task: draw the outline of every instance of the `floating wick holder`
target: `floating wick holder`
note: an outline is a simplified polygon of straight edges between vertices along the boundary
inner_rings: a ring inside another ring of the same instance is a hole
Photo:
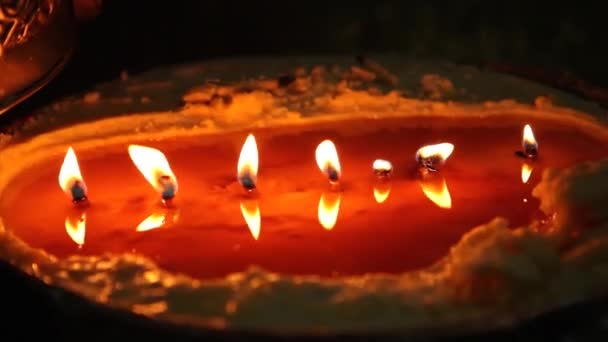
[[[161,196],[164,201],[170,200],[174,198],[176,194],[177,190],[176,184],[173,181],[170,176],[164,175],[160,177],[159,178],[159,182],[162,187]]]
[[[536,146],[535,146],[531,144],[529,145],[524,145],[524,150],[522,151],[516,151],[515,153],[518,157],[526,159],[533,159],[537,158],[538,154],[538,150]]]
[[[82,203],[87,201],[86,189],[86,185],[81,181],[78,180],[74,182],[74,183],[70,188],[70,195],[71,193],[73,203]]]
[[[246,191],[250,192],[256,189],[256,185],[252,177],[248,176],[246,176],[239,178],[239,180],[240,183]]]
[[[330,182],[330,183],[335,184],[339,183],[339,178],[340,174],[339,173],[336,169],[332,167],[328,167],[327,171],[327,175]]]

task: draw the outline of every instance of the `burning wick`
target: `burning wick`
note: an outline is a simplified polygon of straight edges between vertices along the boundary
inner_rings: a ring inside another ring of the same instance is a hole
[[[86,185],[81,181],[76,180],[70,188],[71,195],[74,203],[78,203],[87,200],[86,191]]]
[[[258,151],[255,137],[251,134],[249,134],[242,148],[238,162],[237,169],[237,177],[240,184],[242,185],[244,189],[250,192],[256,188],[256,182],[259,165]]]
[[[330,184],[334,185],[338,184],[340,179],[341,173],[341,169],[337,151],[333,142],[329,140],[325,140],[320,143],[316,149],[315,155],[317,164],[321,171],[329,178]]]
[[[392,164],[390,161],[381,159],[376,159],[373,163],[372,165],[373,171],[375,175],[381,178],[385,178],[389,177],[392,172],[393,168]]]
[[[60,186],[71,198],[74,204],[87,203],[87,187],[82,177],[77,159],[74,151],[72,147],[69,147],[64,159],[59,175],[59,182]]]
[[[526,124],[523,131],[522,143],[523,151],[515,151],[516,155],[522,158],[533,159],[537,157],[538,153],[538,143],[533,133],[531,126],[528,124]]]
[[[163,202],[168,201],[174,198],[178,190],[178,184],[175,176],[172,171],[166,158],[162,152],[156,149],[149,147],[137,145],[130,145],[128,149],[130,157],[137,168],[145,178],[161,195]]]
[[[439,143],[441,144],[430,145],[424,146],[419,149],[416,154],[416,160],[420,168],[428,170],[433,172],[438,171],[441,166],[442,166],[452,153],[454,149],[454,145],[450,143]]]
[[[169,200],[175,197],[175,196],[177,189],[176,184],[172,181],[170,176],[165,175],[161,175],[163,176],[159,177],[159,181],[158,181],[161,185],[163,189],[161,193],[161,196],[163,200]]]

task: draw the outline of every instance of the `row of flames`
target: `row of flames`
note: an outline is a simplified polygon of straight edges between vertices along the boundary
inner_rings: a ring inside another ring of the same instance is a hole
[[[424,195],[440,208],[449,209],[453,205],[445,178],[435,171],[447,160],[454,150],[454,146],[449,142],[421,147],[415,155],[421,170],[419,182]],[[323,228],[330,230],[335,226],[338,217],[341,199],[339,184],[341,177],[341,165],[335,145],[331,140],[325,140],[318,145],[314,155],[318,166],[331,184],[330,191],[322,193],[318,207],[318,220]],[[128,150],[131,160],[147,181],[159,192],[164,203],[171,200],[177,193],[177,180],[164,154],[159,150],[149,147],[137,145],[129,145]],[[59,175],[59,183],[63,191],[71,197],[75,204],[88,203],[86,187],[74,150],[70,147],[65,156]],[[258,150],[255,138],[251,133],[243,145],[237,165],[237,180],[249,194],[256,189],[259,161]],[[393,168],[390,161],[378,159],[372,163],[372,169],[378,177],[372,193],[377,203],[383,203],[388,199],[391,188],[389,177]],[[253,195],[240,202],[241,212],[252,235],[257,241],[261,228],[261,215],[258,201]],[[156,212],[149,216],[138,225],[136,230],[141,232],[161,227],[177,220],[178,214],[175,210],[165,207],[162,211]],[[83,210],[79,215],[66,218],[65,227],[69,236],[81,247],[84,243],[86,214]],[[534,155],[528,157],[535,157],[538,146],[530,125],[525,125],[522,142],[525,151],[534,151]],[[522,165],[521,175],[523,183],[527,183],[533,170],[531,158],[527,158]]]

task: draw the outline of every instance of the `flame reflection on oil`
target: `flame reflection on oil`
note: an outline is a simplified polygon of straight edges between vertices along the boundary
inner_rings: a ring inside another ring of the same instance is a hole
[[[326,192],[321,195],[318,207],[318,219],[321,226],[327,230],[333,229],[337,221],[338,216],[340,207],[341,198],[341,194],[338,192]]]
[[[136,232],[143,232],[159,228],[168,226],[175,223],[179,220],[179,212],[175,210],[165,209],[161,210],[157,210],[140,222],[136,228]]]
[[[374,187],[373,191],[374,197],[377,203],[384,203],[388,198],[390,194],[391,190],[391,186],[390,182],[378,182]]]
[[[68,215],[65,220],[65,229],[70,238],[80,247],[84,246],[85,241],[86,227],[86,214],[87,213],[83,212],[76,215]]]
[[[251,233],[255,240],[258,240],[260,234],[261,228],[261,215],[258,203],[256,200],[245,200],[240,202],[240,206],[241,212],[246,223]]]
[[[426,197],[439,207],[445,209],[450,209],[452,206],[452,201],[450,193],[445,179],[443,176],[432,174],[426,174],[420,181],[420,185],[424,194],[426,195]]]

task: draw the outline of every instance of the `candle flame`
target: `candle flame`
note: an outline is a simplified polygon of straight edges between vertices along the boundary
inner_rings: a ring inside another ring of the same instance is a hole
[[[335,226],[339,212],[341,197],[339,193],[331,192],[333,193],[324,193],[321,195],[318,207],[318,219],[321,226],[327,230],[331,230]]]
[[[166,213],[156,212],[146,218],[136,227],[136,231],[139,232],[147,231],[161,227],[166,223]]]
[[[329,178],[331,182],[335,182],[339,181],[341,173],[341,167],[336,148],[333,142],[329,140],[323,140],[318,146],[315,153],[316,159],[317,164],[321,171]]]
[[[521,173],[521,177],[522,181],[524,184],[528,182],[532,173],[533,169],[533,166],[527,163],[523,163],[522,166]]]
[[[65,227],[66,231],[69,236],[76,244],[80,246],[80,247],[84,245],[85,240],[86,224],[86,213],[82,213],[81,215],[77,216],[70,215],[66,217],[65,223]]]
[[[454,145],[450,143],[439,143],[441,144],[430,145],[424,146],[419,149],[416,154],[416,160],[435,157],[439,157],[442,162],[448,159],[454,150]]]
[[[382,203],[386,201],[389,196],[391,189],[390,183],[383,182],[376,185],[373,190],[374,196],[375,199],[377,203]]]
[[[445,179],[442,177],[425,177],[420,183],[423,193],[434,203],[440,208],[449,209],[452,207],[452,202],[450,194]]]
[[[259,206],[257,201],[241,201],[240,206],[241,212],[250,231],[256,241],[259,237],[261,229],[261,216]]]
[[[530,146],[535,149],[539,148],[538,147],[538,143],[535,137],[531,127],[529,124],[526,124],[523,131],[522,146],[523,144],[524,149],[526,149],[526,147]]]
[[[391,162],[387,160],[381,159],[375,159],[373,163],[372,167],[375,173],[386,174],[384,173],[389,173],[392,171],[393,167]]]
[[[86,186],[82,177],[77,158],[75,153],[72,147],[69,147],[64,158],[64,160],[60,170],[58,178],[61,189],[70,197],[75,200],[79,200],[79,198],[75,198],[74,187],[75,185],[79,185],[82,196],[86,196]]]
[[[249,189],[254,188],[257,177],[259,162],[258,151],[255,137],[251,134],[249,134],[242,148],[238,162],[237,169],[237,176],[240,184]]]
[[[137,168],[145,178],[157,191],[163,195],[163,198],[170,198],[177,193],[178,185],[177,180],[171,169],[169,164],[164,154],[159,150],[149,147],[137,145],[130,145],[128,149],[130,157]]]

